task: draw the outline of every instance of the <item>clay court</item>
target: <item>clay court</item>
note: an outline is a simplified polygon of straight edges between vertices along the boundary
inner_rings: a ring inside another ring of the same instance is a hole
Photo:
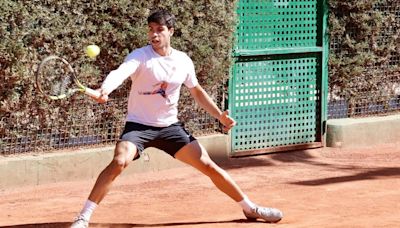
[[[400,220],[400,146],[391,144],[365,149],[342,149],[326,148],[301,151],[279,153],[233,159],[220,164],[229,172],[249,196],[257,203],[282,209],[285,215],[284,219],[278,224],[268,224],[260,222],[249,222],[245,220],[238,205],[214,188],[209,180],[190,167],[175,168],[162,171],[141,173],[120,177],[92,217],[91,227],[266,227],[270,226],[289,227],[398,227]],[[81,208],[95,180],[52,184],[4,190],[0,191],[0,226],[19,227],[67,227]]]

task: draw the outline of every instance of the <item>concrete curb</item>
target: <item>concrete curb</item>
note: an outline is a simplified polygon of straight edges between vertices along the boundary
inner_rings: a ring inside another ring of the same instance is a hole
[[[400,140],[400,115],[390,115],[392,116],[379,117],[359,118],[355,119],[353,118],[339,119],[327,120],[326,146],[331,147],[339,147],[346,148],[363,147],[391,143],[398,143]]]
[[[0,189],[59,182],[68,181],[85,180],[97,178],[99,174],[110,161],[113,155],[114,145],[100,148],[77,149],[73,151],[34,155],[22,155],[0,158]],[[331,147],[341,147],[346,148],[361,147],[400,142],[400,115],[391,115],[393,116],[364,118],[356,119],[335,119],[327,121],[326,146]],[[123,175],[128,175],[134,173],[152,171],[156,171],[183,166],[184,164],[172,158],[168,155],[156,149],[148,149],[151,158],[149,162],[146,162],[141,159],[133,163],[124,171]],[[208,136],[198,137],[199,141],[208,151],[213,160],[217,162],[229,159],[230,149],[229,135],[218,134]]]
[[[9,157],[2,157],[0,160],[0,189],[25,186],[40,185],[40,184],[92,179],[97,177],[100,173],[108,164],[111,160],[113,156],[114,145],[100,148],[77,149],[74,151],[62,152],[34,155],[21,155]],[[156,149],[150,148],[147,151],[150,156],[150,161],[139,160],[130,164],[122,175],[128,175],[134,173],[150,171],[157,171],[170,168],[183,166],[186,165],[172,158],[165,153]],[[221,161],[228,158],[229,145],[228,143],[229,135],[218,134],[216,135],[198,137],[199,142],[206,148],[214,161]]]

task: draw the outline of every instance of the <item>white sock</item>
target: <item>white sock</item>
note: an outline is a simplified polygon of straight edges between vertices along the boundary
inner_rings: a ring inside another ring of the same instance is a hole
[[[97,206],[97,204],[96,203],[89,200],[87,200],[81,212],[80,211],[80,215],[86,220],[89,221],[90,219],[92,214]]]
[[[256,207],[256,206],[253,202],[249,200],[247,196],[241,201],[237,203],[242,207],[242,208],[244,211],[249,212]]]

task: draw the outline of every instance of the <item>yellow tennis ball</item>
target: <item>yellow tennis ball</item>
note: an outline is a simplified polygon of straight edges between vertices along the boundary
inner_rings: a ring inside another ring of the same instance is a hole
[[[100,53],[100,49],[99,46],[95,45],[88,45],[86,48],[86,53],[90,58],[94,58]]]

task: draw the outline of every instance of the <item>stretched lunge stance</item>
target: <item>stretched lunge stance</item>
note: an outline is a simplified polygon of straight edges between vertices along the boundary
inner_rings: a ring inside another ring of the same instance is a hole
[[[227,131],[236,124],[227,111],[222,112],[198,83],[195,73],[193,62],[186,54],[171,47],[170,40],[174,31],[175,17],[164,9],[155,12],[148,17],[148,37],[150,44],[135,50],[127,56],[124,62],[115,70],[109,73],[99,90],[102,96],[96,100],[101,103],[108,101],[108,95],[126,80],[129,76],[132,81],[131,89],[128,101],[128,109],[124,131],[115,147],[113,160],[100,174],[83,208],[72,227],[88,227],[90,218],[94,210],[108,192],[114,180],[131,162],[140,156],[140,152],[149,147],[159,148],[178,160],[190,165],[209,177],[216,187],[240,205],[246,217],[250,219],[262,219],[268,222],[277,222],[283,218],[282,212],[277,209],[261,207],[253,203],[242,191],[228,174],[211,160],[205,148],[191,135],[187,132],[177,118],[177,111],[178,101],[182,84],[189,88],[191,95],[198,104],[214,117],[218,119]],[[163,93],[146,91],[158,91],[158,88]],[[160,88],[153,87],[158,84]]]

